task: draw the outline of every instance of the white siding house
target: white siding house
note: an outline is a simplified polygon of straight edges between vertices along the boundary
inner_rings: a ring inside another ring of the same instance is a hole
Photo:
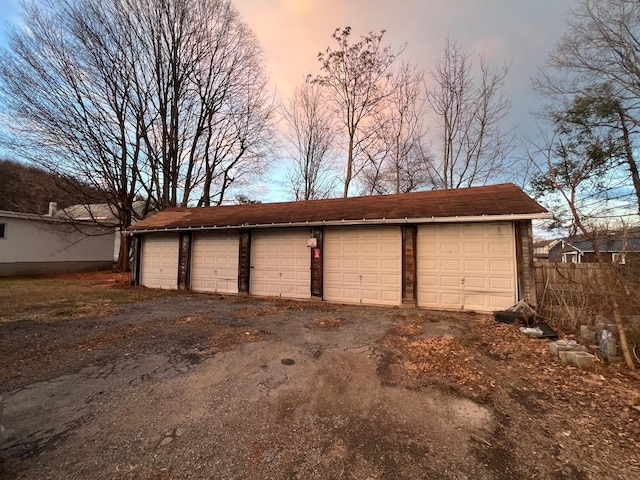
[[[0,211],[0,276],[8,276],[111,269],[113,262],[113,249],[114,227],[96,225],[92,222],[69,222],[56,217],[5,211]]]

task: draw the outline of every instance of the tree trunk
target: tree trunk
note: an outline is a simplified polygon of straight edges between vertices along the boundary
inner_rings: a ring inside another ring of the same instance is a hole
[[[123,232],[120,232],[120,245],[117,266],[118,271],[123,272],[130,272],[130,264],[129,259],[130,253],[131,237]]]

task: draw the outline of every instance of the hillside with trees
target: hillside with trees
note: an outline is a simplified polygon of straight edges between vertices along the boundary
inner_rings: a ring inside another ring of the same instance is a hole
[[[65,208],[74,204],[103,203],[105,197],[104,193],[76,179],[64,176],[36,167],[8,160],[0,160],[0,210],[40,214],[47,214],[49,202],[55,201],[59,208]]]

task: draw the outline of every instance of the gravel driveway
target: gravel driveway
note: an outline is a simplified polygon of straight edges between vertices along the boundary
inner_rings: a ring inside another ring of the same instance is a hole
[[[201,295],[181,295],[129,305],[122,314],[105,318],[53,323],[18,322],[2,326],[2,336],[26,354],[9,367],[20,372],[2,385],[7,432],[0,446],[0,477],[5,478],[142,478],[292,479],[497,478],[499,455],[486,453],[496,426],[492,412],[484,406],[441,389],[394,387],[392,368],[396,361],[393,350],[381,348],[378,343],[401,310]],[[423,336],[462,333],[474,319],[463,314],[428,325]]]

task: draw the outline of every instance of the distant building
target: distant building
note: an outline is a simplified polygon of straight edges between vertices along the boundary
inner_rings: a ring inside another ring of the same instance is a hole
[[[546,240],[536,241],[533,243],[534,249],[534,259],[544,261],[549,259],[549,253],[552,248],[562,240],[556,239],[548,239]]]
[[[94,221],[82,220],[69,221],[56,215],[55,203],[51,203],[48,216],[7,211],[0,211],[0,276],[9,276],[101,270],[113,268],[113,238],[115,226],[106,224],[99,224]]]
[[[119,221],[117,217],[115,208],[111,205],[107,204],[78,204],[61,210],[55,214],[59,217],[74,221],[85,221],[116,226],[113,243],[113,261],[118,262],[121,239],[121,232],[119,228]],[[142,215],[146,206],[146,201],[134,201],[133,208],[138,215]],[[134,217],[133,223],[137,222]]]
[[[577,236],[559,240],[555,245],[549,249],[549,261],[553,262],[568,263],[593,263],[597,262],[593,244],[591,240],[583,236]],[[606,262],[618,262],[622,264],[640,261],[640,238],[625,238],[623,234],[609,234],[609,235],[596,238],[598,249],[603,255]]]

